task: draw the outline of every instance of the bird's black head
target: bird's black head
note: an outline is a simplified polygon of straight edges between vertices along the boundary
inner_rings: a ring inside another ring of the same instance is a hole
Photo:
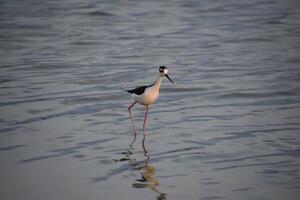
[[[166,76],[174,85],[174,83],[168,75],[168,68],[165,66],[160,66],[159,68],[159,72],[161,76]]]
[[[164,73],[166,69],[166,72],[168,71],[168,70],[166,66],[160,66],[159,68],[159,72],[162,73]],[[166,74],[166,73],[165,73],[165,74]]]

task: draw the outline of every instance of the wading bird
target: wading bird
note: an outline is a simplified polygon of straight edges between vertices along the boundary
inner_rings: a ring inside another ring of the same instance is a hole
[[[155,83],[152,84],[147,86],[141,86],[131,90],[126,90],[127,92],[131,94],[132,98],[135,100],[128,108],[129,114],[131,118],[132,124],[133,126],[134,138],[130,145],[131,148],[136,139],[136,130],[133,117],[131,112],[131,108],[137,103],[138,103],[145,106],[146,108],[144,119],[143,128],[143,141],[142,141],[144,152],[147,153],[144,143],[145,141],[146,123],[148,110],[150,105],[156,102],[157,99],[159,95],[159,93],[161,82],[164,76],[166,76],[174,85],[174,83],[168,75],[168,68],[165,66],[160,66],[159,69],[159,75]]]

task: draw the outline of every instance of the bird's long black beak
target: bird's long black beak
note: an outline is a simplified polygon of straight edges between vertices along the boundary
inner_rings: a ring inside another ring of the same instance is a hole
[[[170,81],[171,82],[174,84],[174,83],[168,75],[169,74],[165,74],[165,75]]]

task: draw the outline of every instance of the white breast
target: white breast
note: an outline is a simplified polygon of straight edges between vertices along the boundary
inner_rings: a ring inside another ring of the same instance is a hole
[[[139,103],[146,106],[153,104],[157,99],[159,95],[159,88],[154,86],[151,87],[147,88],[146,88],[145,92],[141,95],[136,95],[134,94],[132,95],[135,100]]]

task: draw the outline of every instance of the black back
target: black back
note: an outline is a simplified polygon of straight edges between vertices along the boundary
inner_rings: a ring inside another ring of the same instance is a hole
[[[154,85],[155,83],[148,86],[141,86],[131,90],[126,90],[127,92],[133,94],[140,95],[144,93],[147,87],[150,87]]]

